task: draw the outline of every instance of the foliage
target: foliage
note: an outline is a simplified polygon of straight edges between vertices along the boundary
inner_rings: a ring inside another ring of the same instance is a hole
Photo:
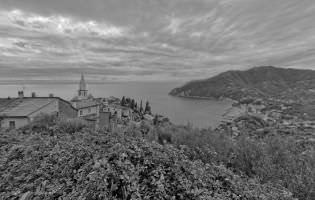
[[[280,187],[275,187],[268,184],[259,184],[256,180],[238,176],[222,166],[217,166],[210,163],[206,164],[201,161],[191,161],[184,152],[189,151],[187,146],[174,147],[170,145],[160,145],[154,142],[149,142],[138,137],[133,137],[126,133],[109,134],[101,132],[94,132],[87,129],[71,134],[56,129],[50,134],[34,132],[27,134],[20,132],[0,132],[0,195],[2,199],[17,199],[21,197],[30,196],[34,199],[128,199],[210,199],[248,199],[252,200],[259,199],[277,200],[292,199],[290,193]]]
[[[141,113],[143,113],[143,103],[141,99],[139,111]]]
[[[148,101],[147,100],[145,107],[145,113],[150,114],[151,114],[151,107]]]
[[[71,119],[67,119],[61,118],[56,115],[46,114],[41,114],[37,116],[36,116],[32,122],[28,125],[22,128],[23,133],[36,132],[42,132],[40,133],[47,132],[51,132],[55,130],[59,130],[59,131],[71,134],[83,130],[84,128],[88,128],[90,126],[84,120],[76,118]]]
[[[306,143],[286,136],[274,135],[270,135],[261,139],[250,137],[245,134],[237,139],[233,139],[226,134],[217,132],[212,130],[200,130],[185,126],[178,126],[171,125],[158,127],[155,131],[151,130],[149,133],[157,134],[159,142],[163,144],[166,141],[177,146],[185,145],[189,148],[184,152],[191,160],[201,160],[206,163],[211,163],[222,164],[236,172],[259,179],[261,183],[272,183],[279,184],[293,192],[294,196],[302,200],[311,200],[315,199],[315,156],[314,143]]]
[[[89,127],[88,126],[87,122],[83,121],[85,120],[74,118],[76,119],[59,120],[57,123],[57,127],[63,132],[72,134],[82,130],[85,128]]]
[[[121,100],[120,104],[121,106],[125,106],[126,104],[126,100],[124,95],[123,98]]]

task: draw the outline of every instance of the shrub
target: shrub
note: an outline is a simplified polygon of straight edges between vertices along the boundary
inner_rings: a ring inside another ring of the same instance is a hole
[[[55,126],[58,120],[59,120],[57,116],[58,115],[52,114],[40,114],[36,116],[35,116],[32,122],[28,125],[22,128],[22,130],[26,130],[29,129],[33,131],[41,131],[49,129],[51,127]]]
[[[244,174],[250,177],[257,178],[262,184],[267,183],[279,184],[293,192],[294,196],[302,200],[311,200],[315,199],[315,152],[312,144],[307,144],[299,142],[293,138],[276,135],[271,135],[263,138],[249,137],[250,133],[233,140],[226,134],[216,132],[212,130],[200,130],[182,126],[167,126],[158,128],[159,135],[170,138],[171,143],[182,149],[183,153],[193,160],[201,160],[206,163],[211,163],[222,164],[239,174]]]
[[[256,180],[238,176],[234,174],[223,166],[218,166],[211,164],[206,164],[200,161],[190,161],[182,149],[178,149],[170,145],[163,145],[122,134],[107,134],[90,131],[82,131],[75,134],[67,134],[67,132],[56,132],[53,136],[33,133],[29,135],[4,132],[0,133],[0,184],[0,196],[4,199],[15,199],[26,196],[38,199],[117,199],[125,200],[130,199],[206,199],[217,199],[288,200],[292,199],[290,193],[280,187],[275,187],[269,184],[261,185]]]
[[[60,119],[58,120],[56,125],[58,129],[63,132],[72,134],[83,130],[85,128],[89,127],[88,123],[81,119],[76,118],[72,119]]]

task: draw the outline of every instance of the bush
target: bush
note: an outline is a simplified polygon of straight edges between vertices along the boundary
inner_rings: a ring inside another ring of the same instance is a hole
[[[58,115],[50,114],[40,114],[36,116],[30,124],[22,128],[22,130],[26,130],[29,129],[33,131],[41,131],[49,129],[51,127],[55,126],[58,120],[59,120],[57,116]]]
[[[65,119],[63,120],[61,119],[57,121],[56,125],[59,130],[63,132],[72,134],[83,130],[84,128],[88,128],[89,126],[87,122],[81,119],[75,118],[73,119]]]
[[[178,147],[182,147],[183,152],[192,160],[201,160],[206,163],[211,163],[222,164],[239,174],[244,174],[250,177],[259,179],[262,184],[267,183],[279,184],[293,192],[294,196],[302,200],[311,200],[315,199],[315,152],[312,144],[302,144],[293,138],[276,135],[272,135],[259,139],[253,137],[249,137],[245,134],[237,139],[233,140],[227,135],[210,130],[200,130],[182,126],[167,126],[165,127],[159,127],[157,133],[165,138],[170,138],[169,141]]]
[[[235,175],[224,167],[211,164],[206,164],[200,161],[192,161],[187,157],[182,149],[178,149],[170,145],[161,145],[149,142],[140,138],[131,137],[126,134],[107,134],[90,131],[83,131],[72,134],[56,131],[53,136],[45,134],[35,133],[28,135],[24,134],[0,132],[0,196],[4,199],[16,199],[27,196],[34,199],[119,199],[123,200],[132,199],[208,199],[287,200],[292,199],[290,193],[280,187],[275,187],[269,184],[260,185],[256,180]]]
[[[255,176],[260,178],[262,183],[270,182],[279,183],[293,192],[295,197],[304,200],[310,200],[315,199],[315,151],[313,150],[305,152],[301,149],[296,141],[291,139],[279,136],[272,136],[274,137],[269,137],[261,141],[252,140],[248,138],[243,138],[236,143],[235,152],[235,157],[233,161],[234,168],[251,176]]]
[[[58,115],[45,114],[41,114],[37,116],[36,116],[32,122],[28,125],[22,128],[21,127],[22,132],[27,133],[31,133],[33,132],[45,134],[49,133],[50,134],[55,134],[53,133],[56,129],[62,132],[73,134],[73,133],[81,131],[85,128],[89,128],[89,126],[87,122],[79,118],[67,119],[56,116]]]

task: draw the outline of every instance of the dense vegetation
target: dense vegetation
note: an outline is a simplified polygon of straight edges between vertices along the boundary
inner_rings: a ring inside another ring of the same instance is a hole
[[[238,100],[245,96],[250,97],[273,97],[291,99],[298,99],[302,97],[308,97],[312,94],[314,98],[313,92],[309,90],[315,88],[315,71],[311,70],[289,69],[270,67],[256,67],[258,68],[253,68],[246,71],[228,71],[211,78],[205,80],[193,81],[179,88],[173,90],[169,93],[174,96],[195,97],[215,97],[213,98],[227,97]]]
[[[196,135],[186,132],[180,135],[167,129],[152,128],[143,139],[143,132],[130,128],[124,132],[110,133],[99,131],[91,131],[82,122],[74,120],[63,122],[57,119],[47,117],[18,131],[0,131],[0,193],[1,199],[132,199],[227,199],[270,200],[293,199],[290,193],[278,184],[265,183],[261,185],[258,180],[242,175],[237,175],[222,165],[213,164],[220,160],[216,154],[229,150],[229,146],[221,146],[221,152],[217,148],[220,144],[213,145],[221,139],[219,137],[212,140],[204,140],[206,135],[200,135],[200,139],[193,140]],[[175,146],[167,144],[161,145],[154,141],[165,143],[168,134],[173,134],[169,139]],[[206,149],[208,141],[212,141],[210,148]],[[192,147],[197,144],[202,144],[201,148]],[[239,162],[239,167],[246,166]],[[226,140],[222,140],[225,145]],[[240,162],[244,159],[240,157]]]
[[[222,164],[238,174],[244,174],[249,177],[256,178],[262,183],[272,183],[281,185],[292,191],[295,197],[302,200],[311,200],[315,199],[315,154],[314,143],[306,140],[296,140],[296,138],[285,135],[274,134],[276,130],[272,131],[264,137],[253,137],[253,132],[243,133],[239,138],[233,138],[229,135],[211,130],[200,130],[187,126],[171,126],[158,127],[151,129],[146,137],[150,138],[154,138],[163,143],[171,143],[176,146],[184,145],[189,148],[184,153],[192,160],[200,160],[206,163],[211,163]]]

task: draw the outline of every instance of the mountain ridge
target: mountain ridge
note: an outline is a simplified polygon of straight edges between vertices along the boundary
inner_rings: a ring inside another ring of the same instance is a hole
[[[315,70],[310,70],[287,68],[281,68],[270,66],[263,66],[261,67],[255,67],[244,71],[236,70],[224,72],[216,76],[207,79],[192,81],[187,83],[181,87],[173,89],[169,94],[173,96],[184,97],[213,98],[217,99],[222,98],[230,98],[234,100],[239,100],[244,97],[269,98],[295,99],[305,100],[304,97],[315,96],[314,90],[315,88]]]

